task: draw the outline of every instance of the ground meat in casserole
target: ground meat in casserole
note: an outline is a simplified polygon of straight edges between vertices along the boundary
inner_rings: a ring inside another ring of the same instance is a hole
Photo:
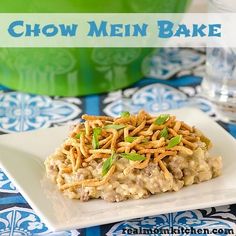
[[[199,148],[194,151],[192,156],[180,155],[180,154],[170,158],[167,157],[162,160],[171,174],[167,178],[157,163],[151,162],[145,169],[134,169],[127,175],[124,174],[124,170],[131,161],[123,158],[117,160],[115,164],[116,166],[116,171],[106,184],[96,187],[75,187],[73,190],[69,189],[63,191],[69,197],[79,199],[82,201],[86,201],[92,198],[100,198],[112,202],[118,202],[130,199],[137,199],[146,198],[152,194],[156,194],[169,191],[178,191],[183,187],[211,179],[220,175],[222,167],[222,162],[221,157],[210,157],[206,150]],[[93,165],[84,168],[80,168],[75,174],[62,173],[62,179],[58,180],[58,166],[64,164],[63,154],[57,151],[57,153],[49,157],[46,162],[47,175],[54,181],[68,183],[81,180],[95,178],[99,178],[101,175],[102,161],[94,161]]]

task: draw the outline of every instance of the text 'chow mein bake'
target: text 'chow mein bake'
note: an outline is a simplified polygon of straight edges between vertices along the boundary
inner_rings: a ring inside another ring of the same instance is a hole
[[[104,116],[95,116],[83,115],[84,122],[75,126],[71,134],[57,151],[46,159],[45,163],[47,175],[55,182],[60,190],[70,198],[86,201],[93,198],[101,198],[108,201],[117,202],[129,199],[135,199],[146,198],[151,195],[168,191],[179,191],[182,187],[209,180],[220,175],[222,167],[222,161],[220,156],[210,156],[208,151],[211,146],[211,141],[200,131],[194,127],[189,126],[185,122],[177,120],[175,116],[165,114],[154,117],[148,114],[144,111],[140,111],[138,115],[132,115],[128,112],[122,112],[120,117],[116,118]]]

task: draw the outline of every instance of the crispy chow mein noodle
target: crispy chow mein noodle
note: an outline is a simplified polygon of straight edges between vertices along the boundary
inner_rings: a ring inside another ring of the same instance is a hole
[[[127,112],[122,112],[121,116],[116,118],[105,116],[97,116],[83,115],[84,122],[76,125],[70,135],[57,151],[46,159],[45,163],[47,175],[56,183],[59,189],[69,197],[79,199],[86,201],[92,198],[102,198],[106,200],[115,202],[131,199],[145,198],[150,195],[168,191],[177,191],[184,186],[208,180],[221,174],[222,162],[220,156],[213,157],[209,155],[208,150],[211,146],[211,142],[202,132],[171,115],[165,114],[155,117],[142,110],[136,115],[132,115]]]

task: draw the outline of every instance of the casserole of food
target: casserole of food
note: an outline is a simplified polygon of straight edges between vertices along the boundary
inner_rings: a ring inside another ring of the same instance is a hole
[[[169,191],[178,191],[183,187],[209,180],[220,175],[222,168],[222,160],[221,156],[210,156],[209,151],[212,145],[211,141],[198,129],[189,125],[182,121],[176,119],[176,117],[168,114],[164,114],[154,117],[142,110],[136,115],[132,115],[128,112],[122,112],[120,117],[115,118],[106,116],[96,116],[82,115],[84,122],[75,126],[69,136],[61,146],[50,156],[46,159],[45,164],[47,176],[57,185],[58,189],[71,199],[79,199],[83,201],[88,201],[89,199],[100,198],[112,202],[118,202],[130,199],[137,199],[146,198],[152,195]]]

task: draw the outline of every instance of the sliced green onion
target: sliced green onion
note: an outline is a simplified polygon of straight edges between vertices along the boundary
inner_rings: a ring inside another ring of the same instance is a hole
[[[93,134],[92,139],[92,143],[93,149],[98,149],[99,147],[99,143],[98,138],[96,134]]]
[[[138,138],[136,137],[127,136],[126,138],[125,136],[125,140],[124,138],[125,142],[133,143],[132,142],[136,139]]]
[[[157,118],[154,122],[154,124],[159,125],[163,125],[170,117],[170,115],[168,114],[163,114],[158,117]]]
[[[118,155],[120,155],[120,156],[129,160],[136,161],[141,161],[146,159],[146,157],[142,155],[135,153],[123,153]]]
[[[93,130],[92,143],[93,149],[98,149],[99,147],[99,142],[98,137],[101,133],[102,129],[101,131],[101,128],[94,128]]]
[[[81,133],[78,133],[75,137],[75,138],[80,139]]]
[[[169,134],[168,133],[168,128],[166,127],[162,129],[160,133],[160,137],[165,137],[163,138],[167,139]]]
[[[103,128],[106,129],[114,129],[119,130],[125,127],[125,125],[119,124],[115,125],[117,124],[112,125],[111,123],[111,125],[107,125]]]
[[[130,113],[128,111],[125,111],[121,112],[120,116],[124,118],[126,117],[130,117]]]
[[[102,169],[102,176],[105,176],[108,172],[112,166],[115,161],[116,157],[115,153],[114,155],[113,153],[112,156],[106,160],[103,164]]]
[[[93,129],[93,133],[97,133],[95,134],[100,135],[102,131],[102,129],[97,127]]]
[[[125,139],[125,142],[133,143],[132,142],[138,138],[139,137],[126,136],[128,137],[125,137],[124,141]],[[148,141],[148,139],[147,138],[143,138],[141,142],[143,143],[147,143]]]
[[[182,136],[183,135],[178,135],[174,137],[169,141],[167,148],[169,149],[176,146],[177,145],[181,142]]]

